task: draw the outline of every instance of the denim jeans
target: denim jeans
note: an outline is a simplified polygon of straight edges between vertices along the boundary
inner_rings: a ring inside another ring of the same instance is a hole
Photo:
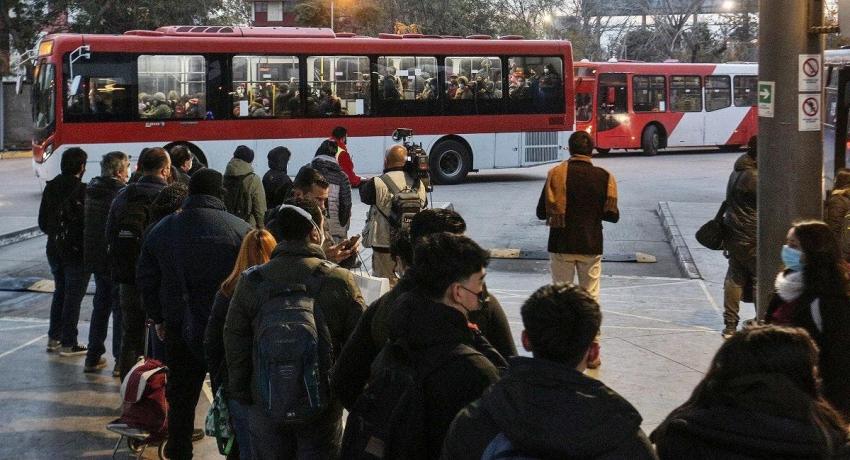
[[[252,459],[253,457],[250,440],[249,421],[250,407],[230,398],[227,402],[233,429],[235,433],[240,459]]]
[[[342,439],[342,406],[335,404],[316,420],[307,426],[289,427],[276,423],[268,418],[261,407],[254,405],[250,407],[249,426],[253,458],[260,460],[329,460],[338,458]]]
[[[63,347],[71,347],[77,345],[78,325],[81,303],[85,295],[90,276],[84,269],[82,261],[64,261],[55,249],[48,247],[47,254],[55,285],[51,306],[48,336],[54,340],[60,340]]]
[[[119,303],[117,283],[113,283],[109,273],[94,273],[96,288],[93,303],[89,335],[88,350],[86,360],[87,364],[95,364],[106,351],[105,342],[108,332],[109,318],[111,313],[115,311]],[[121,329],[113,327],[112,355],[117,359],[121,351],[117,351],[115,336],[121,336]],[[120,344],[120,339],[116,342]]]

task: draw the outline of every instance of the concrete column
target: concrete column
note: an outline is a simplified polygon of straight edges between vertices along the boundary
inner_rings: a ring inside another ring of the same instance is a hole
[[[822,3],[818,0],[759,0],[759,81],[775,81],[774,118],[759,117],[758,156],[759,179],[758,186],[758,288],[757,301],[759,318],[763,318],[773,289],[775,276],[781,266],[780,250],[785,240],[786,233],[792,222],[801,219],[822,217],[822,171],[821,132],[799,132],[798,127],[798,54],[818,54],[822,52],[822,41],[819,35],[809,34],[809,25],[819,25],[822,21]]]

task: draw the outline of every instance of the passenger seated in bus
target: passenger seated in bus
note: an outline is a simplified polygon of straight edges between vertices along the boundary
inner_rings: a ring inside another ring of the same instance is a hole
[[[173,116],[173,111],[167,102],[165,94],[161,92],[157,92],[153,95],[151,108],[143,114],[143,118],[160,119],[169,119]]]
[[[492,100],[501,99],[502,95],[502,91],[495,90],[495,86],[494,82],[487,80],[489,81],[484,82],[481,88],[478,93],[479,99]]]
[[[402,87],[400,79],[396,75],[396,69],[393,67],[387,67],[386,74],[383,78],[381,84],[381,89],[380,93],[383,100],[401,100],[401,87]]]
[[[449,80],[447,83],[447,95],[449,99],[454,99],[458,88],[458,77],[456,74],[452,74],[449,78]]]
[[[423,91],[418,95],[416,99],[422,101],[432,101],[437,99],[437,91],[436,83],[437,83],[435,78],[430,78],[425,81]]]
[[[198,98],[190,98],[186,103],[185,118],[196,119],[204,118],[204,112],[200,106],[200,102]]]
[[[249,105],[249,116],[255,118],[261,118],[268,117],[268,111],[264,102],[267,100],[254,100],[256,101]]]
[[[319,113],[323,116],[335,116],[340,115],[342,111],[340,99],[333,95],[333,91],[330,85],[325,85],[320,89],[319,109],[318,107]]]
[[[458,87],[456,91],[453,99],[458,100],[469,100],[473,99],[473,94],[472,90],[469,86],[469,82],[466,76],[460,76],[458,79]]]
[[[521,77],[517,77],[515,86],[509,89],[509,97],[513,100],[521,100],[530,98],[530,93],[524,77],[520,76]]]

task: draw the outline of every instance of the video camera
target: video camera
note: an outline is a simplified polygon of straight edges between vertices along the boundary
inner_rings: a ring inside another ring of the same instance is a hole
[[[432,192],[433,188],[430,178],[429,161],[427,152],[423,148],[421,143],[408,142],[408,138],[413,137],[413,130],[409,128],[397,128],[392,135],[394,141],[401,142],[406,149],[407,153],[407,160],[404,167],[406,173],[414,177],[418,177],[424,184],[427,192]]]

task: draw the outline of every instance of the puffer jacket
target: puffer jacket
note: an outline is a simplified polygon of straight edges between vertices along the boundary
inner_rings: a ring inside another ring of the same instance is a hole
[[[445,439],[442,458],[446,460],[480,459],[484,450],[502,432],[522,454],[548,459],[603,459],[607,460],[632,459],[655,459],[653,449],[640,427],[642,417],[631,404],[601,382],[564,365],[540,359],[517,357],[511,359],[508,373],[487,391],[483,397],[462,409],[455,418]]]
[[[268,158],[269,164],[269,169],[262,178],[262,182],[265,194],[267,209],[271,209],[276,207],[283,203],[292,188],[293,183],[287,173],[287,162],[282,154],[274,155],[270,153]]]
[[[728,182],[726,197],[727,207],[724,217],[724,224],[726,231],[725,246],[732,257],[745,260],[756,256],[757,220],[757,184],[758,180],[757,161],[748,154],[743,154],[736,161]]]
[[[324,176],[330,185],[328,204],[329,219],[328,223],[331,234],[336,238],[342,238],[346,237],[350,222],[352,202],[351,191],[351,186],[348,178],[341,168],[336,159],[327,155],[318,155],[312,160],[311,166]]]
[[[239,158],[232,158],[227,165],[225,170],[224,177],[225,185],[230,179],[241,176],[248,176],[239,181],[239,186],[243,188],[245,199],[250,200],[249,213],[247,216],[238,216],[245,220],[253,227],[262,227],[266,210],[266,197],[262,181],[254,172],[252,165]],[[227,196],[235,192],[228,191]],[[227,210],[233,212],[232,208]]]
[[[124,187],[123,183],[114,177],[101,177],[94,177],[89,183],[86,189],[86,195],[84,217],[85,224],[84,235],[84,264],[86,271],[94,273],[108,273],[109,263],[107,256],[106,231],[106,224],[111,204],[118,192]]]
[[[850,211],[850,174],[838,174],[835,179],[834,188],[828,198],[825,206],[824,219],[841,247],[843,258],[850,261],[850,235],[845,235],[845,217]]]

